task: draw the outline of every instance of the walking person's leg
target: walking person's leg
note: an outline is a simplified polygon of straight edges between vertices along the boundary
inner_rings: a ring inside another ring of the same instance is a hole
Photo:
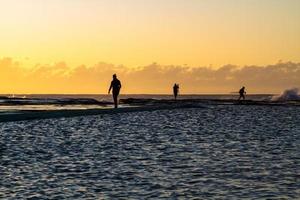
[[[118,94],[113,94],[114,105],[116,109],[118,106]]]

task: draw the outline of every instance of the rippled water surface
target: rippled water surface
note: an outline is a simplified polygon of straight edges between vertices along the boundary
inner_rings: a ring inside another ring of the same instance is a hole
[[[1,155],[0,166],[0,198],[9,199],[167,199],[295,199],[300,197],[300,107],[227,106],[216,106],[211,108],[128,113],[110,115],[14,122],[0,124],[1,139],[0,150]]]

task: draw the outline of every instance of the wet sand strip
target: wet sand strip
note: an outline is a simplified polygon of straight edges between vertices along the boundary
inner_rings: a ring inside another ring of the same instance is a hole
[[[35,110],[27,111],[29,110],[23,111],[18,111],[11,113],[4,113],[0,114],[0,123],[3,122],[12,122],[16,121],[35,120],[39,119],[60,118],[72,117],[83,116],[97,115],[108,114],[115,114],[119,113],[138,112],[148,111],[165,110],[180,109],[189,108],[204,108],[203,106],[199,105],[182,105],[178,104],[180,105],[173,105],[153,106],[125,107],[116,109],[110,108],[112,109],[97,109],[75,110],[38,110],[40,111]]]
[[[258,106],[300,106],[300,101],[281,101],[259,100],[240,100],[242,101],[231,99],[180,99],[176,101],[175,100],[165,99],[143,99],[129,98],[127,99],[121,99],[120,101],[125,104],[130,105],[159,105],[180,104],[189,104],[216,105],[240,105],[247,106],[251,105]]]
[[[230,100],[190,99],[183,99],[175,101],[173,100],[167,100],[145,99],[138,99],[131,98],[127,99],[122,99],[120,100],[123,105],[128,105],[128,107],[122,107],[117,109],[109,108],[96,108],[80,110],[76,109],[56,110],[23,110],[19,111],[9,112],[0,113],[0,122],[6,122],[19,121],[40,119],[57,118],[68,117],[85,116],[92,115],[111,114],[131,112],[155,111],[158,110],[167,110],[187,108],[206,108],[210,105],[226,105],[249,106],[300,106],[300,102],[298,101],[281,102],[263,101],[243,100],[245,101]]]

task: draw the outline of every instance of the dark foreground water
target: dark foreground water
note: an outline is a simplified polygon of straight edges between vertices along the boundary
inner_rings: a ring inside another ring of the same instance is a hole
[[[226,106],[216,106],[211,108],[129,113],[62,119],[54,119],[7,123],[0,124],[1,139],[0,150],[1,154],[0,167],[0,198],[5,199],[158,199],[294,199],[300,198],[300,107]]]

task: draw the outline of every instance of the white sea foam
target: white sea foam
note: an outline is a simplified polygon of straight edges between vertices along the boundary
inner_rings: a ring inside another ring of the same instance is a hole
[[[274,96],[272,99],[272,101],[291,101],[300,100],[300,98],[299,89],[297,88],[291,88],[293,89],[288,89],[286,90],[281,94],[277,96]]]

